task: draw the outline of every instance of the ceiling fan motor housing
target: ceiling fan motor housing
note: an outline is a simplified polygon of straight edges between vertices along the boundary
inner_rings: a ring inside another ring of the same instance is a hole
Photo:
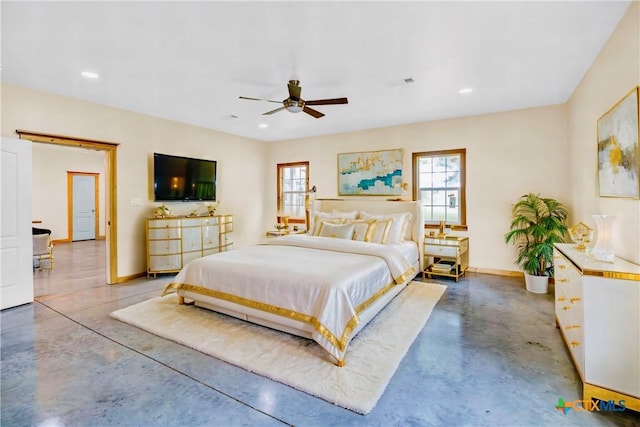
[[[289,98],[283,101],[285,107],[289,112],[296,113],[303,111],[304,107],[304,101],[300,99],[301,100],[293,100]]]

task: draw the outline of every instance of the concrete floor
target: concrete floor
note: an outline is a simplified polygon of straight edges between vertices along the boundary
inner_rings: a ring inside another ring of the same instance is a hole
[[[375,408],[365,417],[109,318],[108,313],[160,294],[172,276],[148,280],[142,278],[114,286],[104,285],[104,272],[80,258],[100,256],[100,242],[83,242],[56,246],[56,269],[52,272],[35,272],[36,303],[1,311],[1,401],[0,426],[255,426],[284,425],[309,426],[363,425],[370,426],[579,426],[640,426],[640,414],[633,412],[563,412],[555,409],[559,398],[570,401],[582,398],[579,379],[553,320],[553,287],[548,295],[529,294],[520,280],[493,275],[469,274],[458,283],[451,280],[435,280],[449,286],[426,325],[404,359]]]

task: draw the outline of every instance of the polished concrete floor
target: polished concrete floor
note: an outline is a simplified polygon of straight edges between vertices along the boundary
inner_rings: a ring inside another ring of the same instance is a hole
[[[528,294],[519,280],[497,276],[470,274],[460,281],[437,280],[449,287],[401,364],[374,410],[364,417],[110,318],[109,312],[159,295],[171,277],[135,280],[115,286],[104,285],[104,269],[96,259],[104,260],[104,242],[91,241],[57,245],[54,272],[34,272],[36,302],[1,312],[1,393],[0,426],[260,426],[283,425],[310,426],[567,426],[640,426],[640,415],[633,412],[563,412],[556,409],[559,397],[569,402],[581,398],[580,382],[554,323],[552,288],[549,295]]]

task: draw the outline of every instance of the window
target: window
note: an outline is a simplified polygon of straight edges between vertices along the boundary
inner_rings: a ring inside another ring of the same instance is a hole
[[[465,170],[465,163],[466,149],[451,150],[413,153],[413,179],[414,199],[420,201],[423,208],[423,216],[426,227],[438,225],[441,220],[447,224],[466,228]]]
[[[278,220],[283,216],[290,216],[289,222],[296,223],[305,223],[306,217],[305,200],[308,190],[308,176],[309,162],[299,162],[297,163],[286,163],[277,165],[278,183],[277,208],[278,208]]]

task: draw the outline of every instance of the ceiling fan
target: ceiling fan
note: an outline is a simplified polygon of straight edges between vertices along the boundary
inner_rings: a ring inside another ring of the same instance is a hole
[[[297,113],[302,111],[316,118],[320,118],[324,116],[324,114],[308,106],[312,106],[321,105],[348,104],[347,98],[338,98],[306,101],[301,98],[301,88],[299,80],[290,80],[287,85],[289,93],[289,97],[282,101],[268,100],[240,96],[239,99],[262,101],[277,103],[283,105],[282,107],[263,113],[263,115],[269,115],[286,109],[288,112]]]

